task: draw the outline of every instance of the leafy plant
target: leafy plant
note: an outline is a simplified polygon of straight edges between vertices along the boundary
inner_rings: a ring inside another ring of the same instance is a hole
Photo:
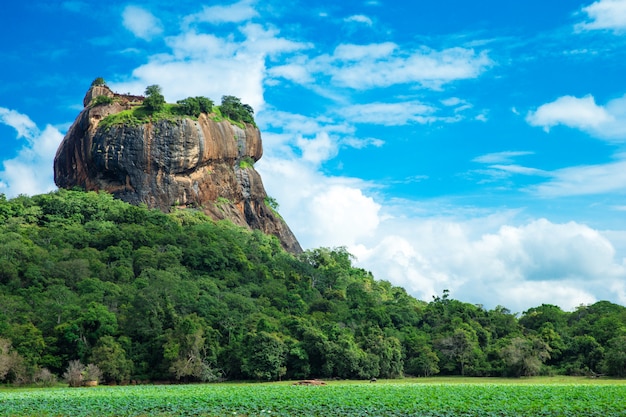
[[[145,91],[146,97],[143,102],[143,106],[153,112],[157,112],[163,109],[165,105],[165,99],[161,92],[161,87],[158,85],[149,85]]]
[[[97,77],[92,81],[91,86],[102,86],[106,85],[104,78],[100,77]]]
[[[98,95],[93,99],[91,104],[94,106],[103,105],[107,105],[113,103],[114,99],[112,97],[105,95]]]
[[[82,386],[83,380],[83,374],[85,367],[78,359],[70,361],[66,370],[63,374],[63,377],[70,387],[78,387]]]
[[[86,381],[100,381],[102,378],[103,374],[99,367],[96,365],[91,363],[84,367],[83,374],[83,380]]]
[[[277,201],[274,197],[268,196],[266,196],[264,200],[265,204],[273,210],[276,211],[280,210],[279,209],[279,205]]]
[[[248,156],[244,156],[239,162],[239,167],[243,169],[248,168],[253,168],[254,166],[254,160],[252,157]]]
[[[199,96],[197,97],[189,97],[185,99],[177,101],[179,108],[180,114],[194,117],[198,117],[202,112],[207,114],[211,112],[213,107],[213,102],[209,99],[205,97]]]
[[[237,97],[230,95],[226,95],[222,97],[220,108],[221,115],[232,120],[232,121],[239,122],[248,123],[256,126],[254,119],[254,110],[250,105],[241,103],[241,100]]]

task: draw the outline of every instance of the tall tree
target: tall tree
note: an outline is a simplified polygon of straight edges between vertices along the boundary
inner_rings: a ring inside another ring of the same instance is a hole
[[[159,111],[163,109],[165,105],[165,99],[161,92],[161,87],[158,85],[149,85],[145,91],[146,97],[144,100],[143,105],[150,110],[154,112]]]

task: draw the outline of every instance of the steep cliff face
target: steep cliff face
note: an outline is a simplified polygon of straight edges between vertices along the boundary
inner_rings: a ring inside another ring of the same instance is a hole
[[[120,124],[104,127],[98,125],[106,116],[117,113],[138,104],[142,97],[132,96],[117,96],[112,104],[92,106],[92,99],[98,96],[114,96],[107,87],[91,87],[84,100],[85,107],[69,130],[57,152],[54,164],[55,182],[59,187],[68,188],[79,186],[89,190],[104,190],[131,204],[145,203],[148,207],[168,211],[174,208],[197,207],[215,219],[228,219],[239,225],[276,235],[286,250],[296,253],[302,250],[297,240],[285,222],[265,202],[267,196],[260,176],[250,162],[259,160],[262,155],[262,144],[259,130],[250,124],[242,128],[225,120],[217,122],[208,115],[202,114],[195,120],[184,118],[129,124]]]

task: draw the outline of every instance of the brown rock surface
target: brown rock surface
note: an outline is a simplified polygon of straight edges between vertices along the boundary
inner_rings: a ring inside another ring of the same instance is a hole
[[[145,203],[148,207],[168,211],[175,207],[192,207],[201,208],[214,219],[229,219],[236,224],[277,236],[285,249],[298,254],[302,250],[297,240],[285,222],[265,204],[266,193],[260,176],[254,168],[240,163],[244,159],[260,160],[262,153],[262,144],[259,129],[249,124],[243,129],[226,121],[216,122],[204,113],[196,120],[182,118],[175,121],[161,120],[135,125],[115,125],[107,128],[99,127],[99,122],[108,115],[117,113],[137,103],[143,97],[115,95],[106,87],[91,87],[84,99],[85,107],[68,131],[57,152],[54,163],[55,183],[62,188],[82,187],[87,190],[104,190],[131,204]],[[115,103],[90,107],[91,100],[100,94],[118,97]]]

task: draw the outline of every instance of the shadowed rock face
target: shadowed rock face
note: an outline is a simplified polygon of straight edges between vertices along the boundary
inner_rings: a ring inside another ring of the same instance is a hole
[[[277,236],[285,249],[295,253],[303,251],[297,240],[285,222],[265,204],[266,193],[260,175],[253,167],[240,163],[244,157],[257,161],[262,157],[262,144],[259,129],[247,124],[245,130],[226,121],[216,122],[204,113],[196,120],[186,118],[175,121],[162,120],[136,125],[118,125],[107,128],[97,127],[101,119],[124,110],[143,97],[121,96],[112,104],[89,107],[90,100],[99,95],[114,95],[107,87],[92,87],[84,99],[86,107],[79,115],[63,140],[57,152],[54,163],[55,183],[62,188],[82,187],[87,190],[104,190],[131,204],[142,204],[167,212],[174,207],[198,207],[216,220],[228,219],[236,224]]]

